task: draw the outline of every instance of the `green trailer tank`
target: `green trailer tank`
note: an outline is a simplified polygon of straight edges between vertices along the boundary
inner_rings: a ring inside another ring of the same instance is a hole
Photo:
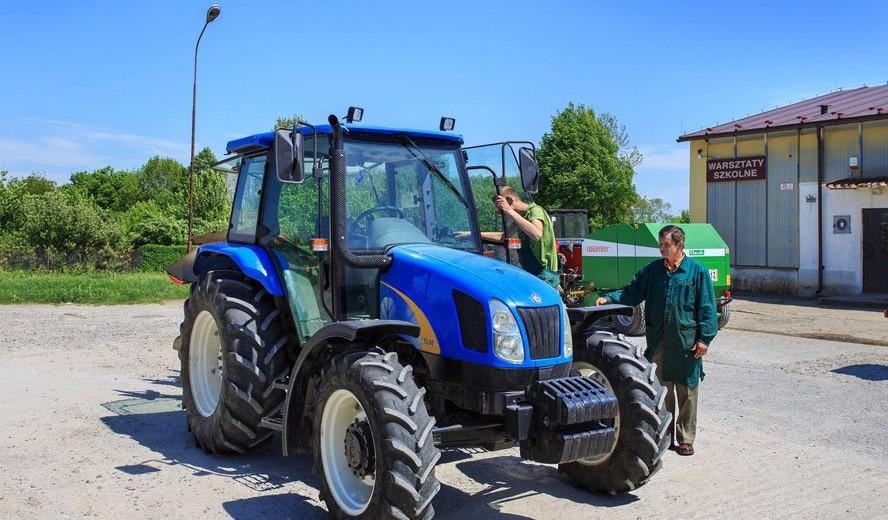
[[[582,236],[587,229],[586,214],[583,210],[550,210],[563,261],[562,283],[568,305],[594,305],[598,296],[624,286],[630,282],[637,271],[650,262],[660,258],[658,232],[668,223],[614,224]],[[685,254],[698,261],[708,269],[716,294],[720,329],[728,322],[730,316],[731,286],[729,249],[724,241],[710,224],[679,224],[686,234]],[[643,304],[636,308],[633,316],[619,316],[615,318],[617,328],[627,335],[642,335],[645,331]]]

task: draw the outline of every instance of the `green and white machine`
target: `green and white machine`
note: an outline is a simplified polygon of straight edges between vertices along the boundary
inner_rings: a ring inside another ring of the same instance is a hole
[[[598,296],[623,287],[631,281],[637,271],[652,261],[660,258],[658,233],[668,223],[614,224],[591,233],[582,233],[588,229],[586,210],[562,209],[549,211],[559,245],[559,253],[563,258],[562,284],[566,303],[570,306],[593,306]],[[726,325],[730,317],[731,285],[729,247],[709,223],[679,224],[686,234],[685,254],[698,261],[708,269],[716,294],[720,328]],[[643,304],[636,308],[633,316],[614,316],[615,324],[620,331],[628,335],[642,335],[645,331]]]

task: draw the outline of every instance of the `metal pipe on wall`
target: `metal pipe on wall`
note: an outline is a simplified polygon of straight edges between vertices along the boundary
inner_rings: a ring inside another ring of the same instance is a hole
[[[818,287],[815,294],[821,294],[823,287],[823,204],[822,200],[823,164],[823,159],[824,151],[823,147],[824,133],[824,128],[820,125],[817,129],[817,189],[818,193],[817,197],[818,211]]]

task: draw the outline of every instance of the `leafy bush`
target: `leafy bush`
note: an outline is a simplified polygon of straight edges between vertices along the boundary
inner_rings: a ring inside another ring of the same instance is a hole
[[[172,245],[178,243],[184,243],[187,239],[187,223],[182,219],[175,218],[166,211],[157,203],[153,201],[145,201],[137,204],[131,208],[124,219],[124,226],[131,242],[137,248],[146,244]]]
[[[136,251],[134,260],[135,270],[146,272],[163,272],[171,264],[179,260],[187,251],[187,246],[183,245],[168,245],[148,244],[141,247]]]

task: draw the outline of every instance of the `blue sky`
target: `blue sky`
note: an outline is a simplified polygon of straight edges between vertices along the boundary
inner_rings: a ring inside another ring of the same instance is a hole
[[[680,134],[845,87],[888,82],[885,34],[874,24],[888,15],[886,2],[532,2],[318,2],[221,0],[223,14],[209,26],[200,47],[197,146],[209,146],[221,157],[227,140],[270,129],[276,117],[298,112],[311,121],[324,121],[331,111],[342,115],[348,105],[363,106],[366,124],[436,129],[440,115],[453,116],[468,145],[515,138],[537,141],[550,127],[551,117],[571,101],[616,115],[646,158],[635,178],[640,194],[665,198],[677,210],[688,207],[688,145],[674,142]],[[4,28],[0,35],[0,167],[19,177],[36,171],[63,183],[72,172],[110,166],[120,169],[135,169],[153,155],[171,156],[188,163],[193,49],[210,1],[130,1],[28,2],[0,0]]]

